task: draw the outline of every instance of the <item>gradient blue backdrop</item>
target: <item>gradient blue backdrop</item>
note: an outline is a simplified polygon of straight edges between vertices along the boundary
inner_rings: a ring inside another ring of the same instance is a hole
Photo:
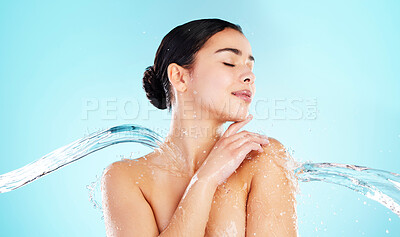
[[[256,59],[255,69],[257,90],[251,109],[255,117],[246,129],[266,134],[277,139],[290,149],[297,161],[332,162],[361,165],[400,173],[400,45],[400,3],[395,1],[206,1],[0,1],[0,100],[2,132],[0,146],[0,174],[19,168],[62,146],[93,132],[116,125],[131,123],[144,125],[164,135],[168,130],[170,119],[168,112],[156,110],[146,99],[141,78],[146,67],[153,64],[155,53],[163,37],[174,27],[194,19],[217,17],[241,25],[252,46],[253,55]],[[136,157],[147,154],[151,150],[129,142],[107,148],[41,178],[22,188],[0,195],[0,236],[106,236],[100,212],[89,203],[87,187],[107,165],[124,157]],[[400,236],[400,218],[381,205],[345,188],[323,183],[303,183],[298,209],[300,235],[305,236]],[[318,109],[316,114],[306,115],[314,109]]]

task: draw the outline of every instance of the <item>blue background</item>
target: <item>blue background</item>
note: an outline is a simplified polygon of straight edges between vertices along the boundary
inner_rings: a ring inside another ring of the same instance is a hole
[[[156,109],[147,101],[141,82],[145,68],[153,64],[155,53],[163,37],[174,27],[195,19],[216,17],[239,24],[252,45],[252,52],[256,59],[255,68],[257,91],[251,109],[255,118],[246,128],[275,138],[288,147],[297,161],[329,162],[353,164],[400,173],[399,157],[400,153],[400,3],[396,1],[208,1],[0,1],[0,100],[2,132],[0,146],[0,174],[19,168],[90,133],[117,125],[131,123],[143,125],[165,135],[169,128],[170,113]],[[106,148],[11,192],[0,194],[0,236],[106,236],[100,210],[94,209],[88,198],[87,185],[94,181],[108,164],[124,157],[133,158],[147,154],[151,149],[131,143],[125,143]],[[381,205],[355,192],[335,185],[314,182],[301,184],[302,194],[298,198],[299,233],[304,236],[400,236],[400,218]],[[317,109],[317,114],[307,116],[309,109]]]

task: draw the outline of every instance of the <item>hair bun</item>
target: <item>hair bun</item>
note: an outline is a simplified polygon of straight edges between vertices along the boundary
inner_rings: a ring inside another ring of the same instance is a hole
[[[148,73],[150,77],[155,78],[156,77],[156,73],[154,67],[155,66],[150,66],[146,68],[146,72]]]
[[[160,109],[166,109],[166,96],[165,91],[162,84],[161,79],[157,73],[154,68],[154,66],[150,66],[146,68],[146,69],[143,76],[143,89],[145,90],[146,94],[147,97],[154,106]]]

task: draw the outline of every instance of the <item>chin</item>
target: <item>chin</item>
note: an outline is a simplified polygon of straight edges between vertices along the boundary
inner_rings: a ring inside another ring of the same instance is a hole
[[[229,107],[229,117],[232,119],[229,121],[240,121],[245,120],[249,113],[249,110],[250,104],[241,102],[237,103],[232,103]]]
[[[249,113],[249,111],[250,103],[245,102],[241,102],[240,100],[235,99],[231,99],[227,101],[225,101],[217,106],[217,109],[213,111],[216,117],[217,118],[221,121],[226,122],[233,121],[233,122],[245,120]]]
[[[245,120],[249,113],[247,107],[240,107],[242,108],[237,108],[234,110],[232,110],[222,113],[223,115],[220,117],[222,118],[226,121],[224,122],[233,121],[233,122]]]
[[[230,121],[236,121],[234,122],[238,121],[242,121],[245,120],[248,115],[248,112],[246,112],[246,113],[242,115],[242,114],[236,116]]]

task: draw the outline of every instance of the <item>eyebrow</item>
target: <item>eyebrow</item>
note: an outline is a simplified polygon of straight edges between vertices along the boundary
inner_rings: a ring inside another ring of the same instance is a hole
[[[233,48],[223,48],[221,49],[220,49],[216,51],[215,50],[215,54],[220,52],[229,51],[227,52],[232,52],[237,55],[240,56],[242,55],[242,53],[239,49]],[[254,62],[255,64],[255,58],[251,55],[249,55],[248,59]]]

